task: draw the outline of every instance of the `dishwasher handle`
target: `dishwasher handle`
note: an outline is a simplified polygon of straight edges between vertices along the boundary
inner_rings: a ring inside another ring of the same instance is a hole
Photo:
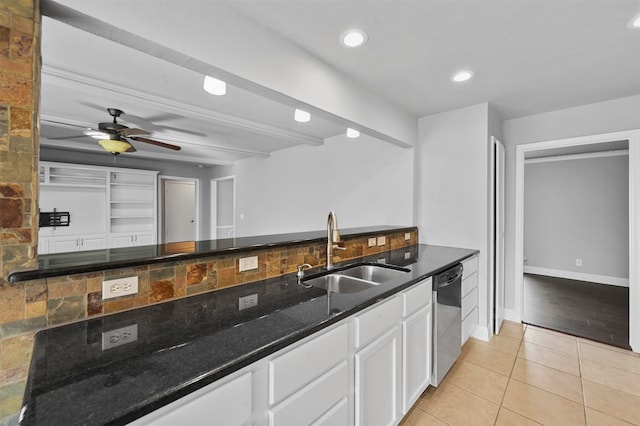
[[[463,264],[459,264],[454,267],[440,274],[436,278],[436,287],[441,288],[446,287],[460,280],[463,274]]]

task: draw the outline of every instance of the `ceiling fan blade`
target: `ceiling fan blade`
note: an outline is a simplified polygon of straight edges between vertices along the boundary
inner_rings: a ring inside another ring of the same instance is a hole
[[[150,132],[143,129],[135,128],[123,128],[116,131],[116,133],[117,133],[124,136],[130,136],[141,135],[150,134]]]
[[[133,146],[132,144],[129,149],[128,148],[126,152],[134,152],[138,151]]]
[[[66,136],[62,137],[49,137],[43,136],[41,135],[42,138],[50,140],[62,140],[75,139],[84,138],[88,138],[91,136],[85,135],[84,134],[82,135]]]
[[[181,147],[179,146],[166,143],[142,137],[134,136],[133,136],[129,138],[135,141],[137,141],[146,143],[165,148],[177,151],[181,150]]]

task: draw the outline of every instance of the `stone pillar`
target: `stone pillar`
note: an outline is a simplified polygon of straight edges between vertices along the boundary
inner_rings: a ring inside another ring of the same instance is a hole
[[[37,215],[38,155],[39,150],[37,120],[38,115],[40,70],[40,17],[38,0],[3,0],[0,4],[0,272],[0,287],[7,287],[6,279],[8,272],[17,268],[34,266],[36,260],[37,234],[38,230]]]
[[[43,292],[42,287],[23,283],[9,284],[6,279],[9,272],[18,268],[35,266],[38,225],[37,221],[38,159],[39,152],[37,123],[40,86],[40,32],[41,28],[39,0],[0,0],[0,425],[17,424],[25,386],[33,344],[33,332],[43,321],[45,302],[39,302],[42,306],[39,312],[30,312],[27,300],[36,300],[35,291]],[[36,321],[32,320],[33,316],[39,316]]]

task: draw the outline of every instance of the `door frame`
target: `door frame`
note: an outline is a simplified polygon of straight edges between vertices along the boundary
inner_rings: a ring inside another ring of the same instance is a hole
[[[491,136],[490,168],[489,213],[489,247],[488,251],[489,263],[488,280],[489,302],[488,319],[489,317],[488,327],[489,335],[498,334],[496,318],[497,286],[499,285],[498,280],[497,267],[502,267],[502,315],[501,319],[504,320],[504,288],[505,282],[504,269],[505,265],[504,248],[504,239],[501,247],[497,241],[499,231],[497,228],[498,213],[499,205],[502,204],[502,225],[504,225],[506,210],[504,185],[506,173],[506,150],[504,145],[498,138]],[[500,172],[500,181],[497,180],[498,167],[496,149],[501,146],[503,158],[503,166]],[[498,248],[502,248],[501,265],[495,264],[500,260]],[[501,182],[502,184],[502,192],[495,186]]]
[[[515,236],[515,260],[513,280],[515,284],[515,314],[518,321],[522,320],[524,305],[523,289],[524,281],[524,185],[525,153],[546,149],[614,142],[628,139],[629,151],[629,267],[629,344],[635,352],[640,352],[640,310],[640,306],[633,306],[633,303],[640,304],[640,268],[639,264],[640,216],[640,129],[577,137],[517,145],[516,150]]]
[[[210,239],[214,240],[217,239],[217,182],[225,180],[233,180],[233,207],[232,205],[233,213],[232,215],[233,219],[233,223],[232,225],[235,238],[236,217],[235,219],[236,205],[236,180],[235,175],[222,176],[224,177],[212,178],[210,181]]]
[[[164,183],[167,181],[184,181],[193,182],[195,185],[195,209],[196,211],[195,218],[196,240],[200,240],[200,190],[199,179],[193,178],[173,176],[163,175],[159,175],[158,190],[159,209],[158,210],[158,232],[157,241],[160,243],[164,243],[164,206],[165,208]]]

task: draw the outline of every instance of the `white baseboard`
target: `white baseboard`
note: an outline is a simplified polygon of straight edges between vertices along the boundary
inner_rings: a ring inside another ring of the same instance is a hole
[[[504,314],[504,320],[513,322],[517,323],[521,323],[521,318],[519,318],[515,310],[511,309],[506,309],[505,307]]]
[[[524,273],[529,273],[534,274],[575,280],[589,282],[625,287],[629,287],[629,278],[624,278],[614,277],[568,271],[559,270],[529,266],[524,266]]]
[[[490,335],[488,327],[484,326],[477,325],[473,331],[471,335],[471,337],[473,337],[487,342],[491,340],[491,335]]]

